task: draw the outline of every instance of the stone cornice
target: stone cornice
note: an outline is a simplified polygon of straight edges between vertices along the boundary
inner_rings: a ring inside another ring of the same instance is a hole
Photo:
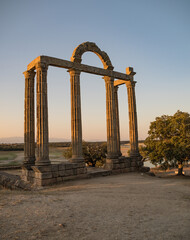
[[[79,71],[102,76],[107,76],[112,77],[115,79],[119,79],[124,81],[124,83],[129,80],[133,80],[132,79],[133,76],[126,74],[118,72],[111,70],[100,68],[83,64],[69,61],[52,57],[41,55],[43,56],[39,56],[32,61],[32,62],[28,64],[27,69],[28,70],[35,69],[38,62],[42,62],[47,64],[48,66],[61,67],[59,68],[74,69],[79,70]]]

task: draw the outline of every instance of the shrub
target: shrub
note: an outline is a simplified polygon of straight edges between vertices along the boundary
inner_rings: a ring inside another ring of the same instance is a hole
[[[85,162],[88,166],[97,167],[102,167],[105,162],[106,155],[107,151],[107,144],[105,143],[88,143],[84,141],[83,142],[82,146],[83,150],[83,156],[85,160]],[[63,155],[66,159],[68,159],[72,157],[72,147],[69,148],[64,150]]]

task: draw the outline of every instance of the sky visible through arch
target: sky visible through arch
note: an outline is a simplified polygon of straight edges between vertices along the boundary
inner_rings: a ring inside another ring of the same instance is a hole
[[[24,131],[24,77],[22,73],[26,70],[27,64],[40,55],[45,55],[69,60],[75,47],[86,41],[95,42],[99,48],[107,53],[111,60],[115,71],[125,72],[126,67],[131,66],[137,73],[135,77],[136,83],[136,95],[138,119],[139,139],[146,138],[150,122],[158,116],[165,114],[173,114],[178,110],[190,112],[190,40],[190,2],[186,0],[135,0],[131,1],[125,0],[110,1],[104,0],[79,0],[61,1],[35,0],[31,1],[19,0],[0,0],[0,64],[1,68],[0,75],[0,138],[17,137],[23,137]],[[106,140],[106,116],[105,87],[104,80],[99,76],[81,73],[81,92],[83,135],[84,140]],[[70,139],[70,86],[69,73],[64,69],[49,67],[48,73],[49,134],[52,139]],[[119,104],[121,140],[129,140],[127,91],[125,86],[120,86],[119,91]],[[85,53],[82,58],[82,63],[94,66],[103,67],[100,60],[94,53]]]

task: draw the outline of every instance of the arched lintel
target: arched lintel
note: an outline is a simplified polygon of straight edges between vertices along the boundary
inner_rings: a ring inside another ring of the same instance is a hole
[[[103,64],[104,68],[104,69],[113,70],[114,67],[113,66],[111,62],[109,57],[106,52],[102,51],[101,50],[95,43],[91,42],[85,42],[81,44],[74,49],[71,59],[72,62],[81,63],[82,59],[82,55],[86,52],[92,52],[96,54],[99,57]]]

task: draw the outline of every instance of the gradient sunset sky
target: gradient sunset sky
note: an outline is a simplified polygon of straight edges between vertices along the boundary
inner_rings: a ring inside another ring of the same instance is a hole
[[[99,48],[108,54],[116,71],[125,73],[126,67],[131,66],[137,73],[135,77],[136,83],[136,94],[138,121],[139,139],[146,138],[150,122],[154,121],[155,117],[165,114],[172,115],[178,110],[190,112],[190,0],[184,0],[90,0],[56,0],[52,1],[46,0],[0,0],[0,111],[0,138],[17,136],[22,137],[24,133],[24,72],[31,61],[39,55],[45,55],[69,60],[75,47],[84,42],[88,41],[95,42]],[[83,140],[106,140],[106,101],[104,80],[99,76],[81,73],[81,96]],[[49,67],[48,74],[49,138],[57,138],[70,139],[71,132],[70,125],[70,77],[66,69]],[[128,108],[127,91],[125,84],[119,88],[119,105],[121,140],[129,140]],[[82,63],[94,66],[103,67],[99,58],[94,53],[84,53]]]

